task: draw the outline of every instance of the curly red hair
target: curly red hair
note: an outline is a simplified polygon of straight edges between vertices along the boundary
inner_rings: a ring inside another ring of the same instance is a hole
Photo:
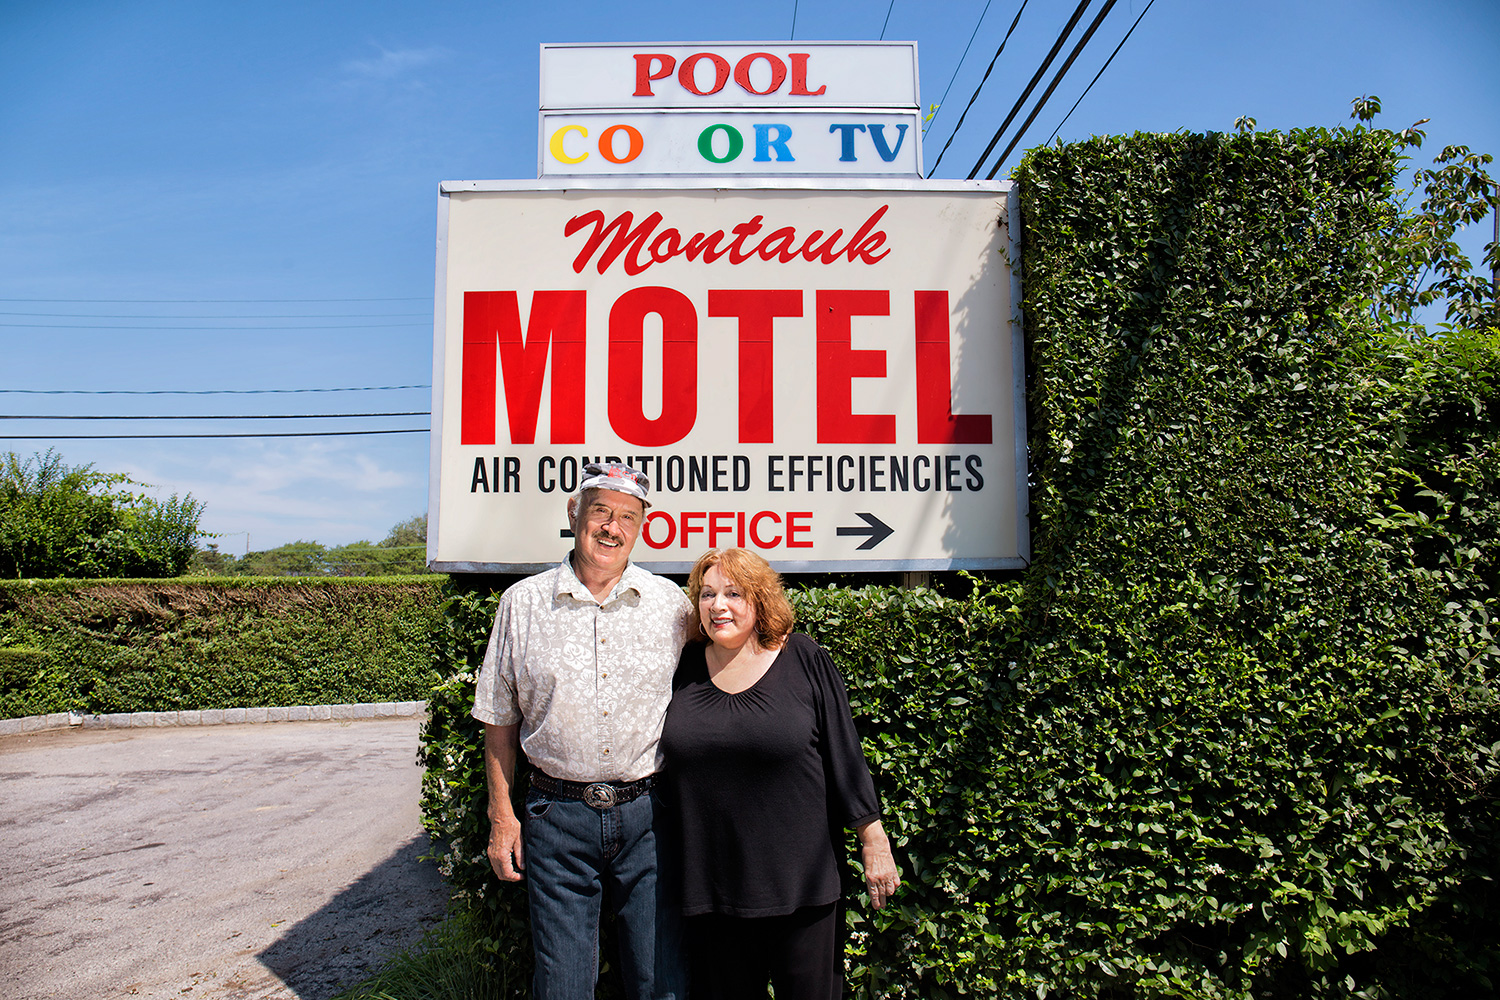
[[[765,559],[753,552],[742,548],[710,549],[698,559],[691,572],[688,583],[688,594],[696,608],[701,593],[704,574],[712,567],[719,566],[723,575],[738,585],[745,593],[755,613],[757,639],[764,649],[779,649],[790,634],[795,623],[795,614],[786,597],[781,578]],[[702,634],[701,627],[694,641],[707,642],[707,636]]]

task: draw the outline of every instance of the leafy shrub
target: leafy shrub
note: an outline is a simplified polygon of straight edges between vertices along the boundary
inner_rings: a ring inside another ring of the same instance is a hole
[[[23,461],[14,451],[0,455],[0,578],[32,578],[173,577],[183,572],[193,554],[203,503],[174,494],[164,502],[129,490],[140,485],[124,474],[99,472],[90,465],[69,467],[51,450]]]
[[[83,713],[162,711],[423,699],[436,679],[435,646],[440,620],[437,577],[345,580],[82,581],[0,582],[0,645],[23,645],[44,651],[53,668],[29,687],[28,699],[3,706],[13,715],[68,710]]]
[[[1496,902],[1500,717],[1492,627],[1500,521],[1500,333],[1452,327],[1431,338],[1410,327],[1412,251],[1395,180],[1403,146],[1397,135],[1362,129],[1238,135],[1138,135],[1031,151],[1021,167],[1033,564],[1016,578],[974,579],[967,597],[880,587],[803,589],[792,596],[801,627],[831,651],[844,673],[907,884],[882,914],[850,906],[849,981],[858,997],[1469,997],[1493,994],[1500,961],[1500,906]],[[425,739],[424,813],[463,903],[489,916],[497,962],[526,962],[524,889],[499,885],[488,872],[480,727],[466,718],[496,582],[463,581],[449,589],[442,684]]]
[[[67,711],[66,701],[62,693],[61,673],[50,654],[44,650],[24,647],[0,648],[0,718],[14,718]]]

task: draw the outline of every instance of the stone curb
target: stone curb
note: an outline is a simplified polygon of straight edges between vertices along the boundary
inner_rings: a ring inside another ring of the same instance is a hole
[[[0,720],[0,737],[65,728],[97,729],[193,726],[229,724],[313,721],[339,721],[426,715],[426,701],[408,701],[329,705],[278,707],[261,707],[164,712],[117,713],[94,715],[61,713]]]

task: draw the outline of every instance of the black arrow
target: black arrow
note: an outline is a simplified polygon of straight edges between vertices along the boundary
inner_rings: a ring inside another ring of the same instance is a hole
[[[839,536],[851,536],[866,535],[871,536],[856,548],[860,550],[868,550],[874,548],[892,534],[894,529],[887,525],[874,515],[864,512],[855,513],[867,523],[865,527],[850,526],[837,528],[835,533]]]

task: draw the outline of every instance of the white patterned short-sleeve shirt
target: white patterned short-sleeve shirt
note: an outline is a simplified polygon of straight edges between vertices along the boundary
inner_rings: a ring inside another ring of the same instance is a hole
[[[513,585],[501,598],[477,685],[473,717],[483,722],[500,726],[520,723],[520,746],[532,765],[557,778],[576,781],[630,781],[650,775],[660,768],[660,737],[676,665],[695,618],[695,610],[680,586],[630,564],[606,601],[597,601],[564,560],[559,566]]]

